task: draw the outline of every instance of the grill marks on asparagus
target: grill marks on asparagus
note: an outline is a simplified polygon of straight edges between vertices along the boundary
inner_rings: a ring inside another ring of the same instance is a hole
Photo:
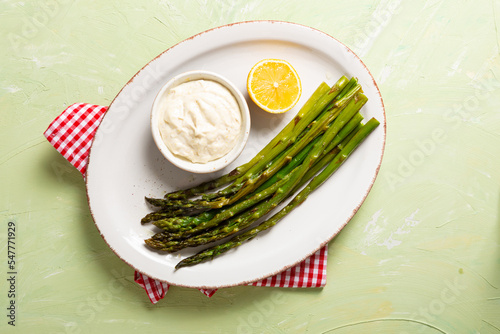
[[[252,238],[261,231],[269,228],[306,199],[308,194],[325,181],[343,162],[357,145],[375,128],[376,121],[370,120],[364,125],[360,124],[363,118],[358,112],[367,100],[356,78],[348,79],[343,77],[331,88],[323,82],[288,125],[249,162],[214,180],[206,182],[194,187],[166,194],[164,198],[146,198],[147,202],[160,209],[147,215],[141,220],[142,224],[150,222],[163,230],[144,241],[150,247],[162,251],[175,252],[187,247],[199,246],[229,238],[226,242],[210,248],[180,262],[176,268],[192,265],[208,260]],[[291,202],[270,219],[252,228],[258,221],[303,187],[307,183],[307,185]],[[330,170],[330,175],[324,176],[324,170]],[[235,236],[240,230],[245,232]],[[364,132],[364,137],[357,133]],[[330,168],[332,164],[337,167]],[[224,187],[217,191],[212,191]]]

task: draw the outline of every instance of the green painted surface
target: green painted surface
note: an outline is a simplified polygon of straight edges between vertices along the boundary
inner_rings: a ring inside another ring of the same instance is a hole
[[[1,220],[0,239],[2,279],[0,286],[0,333],[130,333],[159,331],[169,333],[420,333],[475,334],[500,333],[500,148],[500,64],[499,51],[500,1],[326,1],[199,1],[165,0],[143,4],[133,1],[82,2],[43,0],[31,2],[1,1],[0,14],[3,31],[0,41],[0,210]],[[222,289],[209,299],[196,290],[172,287],[165,299],[152,306],[141,288],[133,282],[133,271],[118,259],[102,241],[90,217],[81,176],[59,155],[41,135],[51,121],[70,103],[85,102],[107,105],[136,71],[162,51],[189,36],[222,24],[253,19],[285,20],[312,26],[338,38],[360,55],[377,80],[386,105],[388,128],[386,152],[378,179],[364,205],[349,224],[329,246],[328,283],[324,289],[285,289],[242,287]],[[7,222],[15,222],[17,267],[16,327],[8,326]]]

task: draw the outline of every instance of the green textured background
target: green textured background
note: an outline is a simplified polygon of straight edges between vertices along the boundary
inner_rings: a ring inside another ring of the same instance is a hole
[[[0,1],[0,153],[0,267],[3,272],[0,287],[0,333],[184,333],[420,333],[475,334],[500,333],[500,168],[500,114],[499,1],[411,1],[387,0],[338,1],[270,0],[242,1],[151,1],[140,5],[138,1],[84,1],[54,0],[15,2]],[[41,135],[51,121],[71,103],[84,102],[108,105],[120,89],[143,65],[170,46],[194,34],[227,23],[258,19],[286,20],[317,28],[339,39],[359,55],[377,79],[386,107],[388,126],[386,150],[380,174],[368,198],[354,218],[329,246],[328,283],[324,289],[290,289],[241,287],[221,289],[210,299],[195,290],[172,287],[164,300],[153,306],[142,289],[133,282],[133,272],[107,248],[94,226],[88,209],[82,177]],[[8,220],[17,224],[16,247],[18,266],[16,327],[7,325],[7,262],[6,237]]]

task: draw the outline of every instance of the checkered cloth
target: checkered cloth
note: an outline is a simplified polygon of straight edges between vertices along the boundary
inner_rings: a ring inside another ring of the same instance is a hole
[[[83,103],[78,103],[70,106],[50,124],[44,134],[48,141],[81,173],[85,176],[88,155],[94,134],[102,119],[108,107]],[[248,284],[255,286],[280,287],[323,287],[326,283],[327,245],[299,264],[274,276]],[[170,286],[164,282],[154,280],[136,271],[133,279],[145,290],[152,303],[156,303],[165,296]],[[217,290],[204,289],[199,290],[210,298]]]

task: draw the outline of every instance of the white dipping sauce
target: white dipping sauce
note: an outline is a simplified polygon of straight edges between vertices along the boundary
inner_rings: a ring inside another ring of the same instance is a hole
[[[222,157],[231,151],[236,144],[241,131],[241,113],[236,99],[228,89],[215,81],[205,80],[196,80],[181,84],[170,90],[167,95],[162,98],[160,108],[163,112],[159,119],[159,128],[162,139],[168,148],[173,154],[195,163],[205,163]]]

